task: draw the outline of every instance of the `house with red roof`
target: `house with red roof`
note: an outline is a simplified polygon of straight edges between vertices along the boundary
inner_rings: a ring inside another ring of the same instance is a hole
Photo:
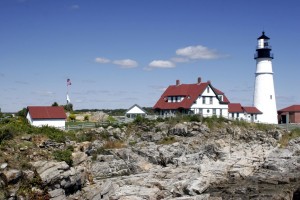
[[[229,103],[228,108],[229,115],[228,116],[229,119],[238,120],[244,120],[250,122],[259,122],[258,119],[258,115],[260,115],[263,113],[256,108],[257,107],[243,106],[239,103]]]
[[[43,126],[50,126],[62,129],[65,129],[65,122],[67,117],[63,107],[61,106],[28,106],[27,109],[27,115],[26,117],[29,122],[31,125],[40,127]]]
[[[219,116],[228,117],[228,104],[230,103],[228,99],[223,92],[213,87],[210,81],[204,82],[201,81],[201,78],[198,78],[197,82],[193,84],[180,84],[180,80],[177,80],[175,85],[170,85],[161,96],[153,108],[155,110],[162,116],[171,116],[177,113],[188,114],[199,114],[203,116],[212,116],[214,115]]]
[[[279,123],[300,123],[300,105],[294,105],[278,110],[278,119]]]

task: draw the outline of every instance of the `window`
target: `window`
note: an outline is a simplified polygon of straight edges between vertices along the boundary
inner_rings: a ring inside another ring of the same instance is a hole
[[[210,104],[213,104],[213,97],[210,97]]]
[[[206,97],[202,97],[202,103],[205,104],[206,103],[205,98]]]
[[[272,95],[270,95],[270,99],[272,99]]]
[[[255,120],[257,120],[257,114],[254,115]]]
[[[220,116],[222,116],[222,109],[220,109]]]
[[[232,117],[233,119],[234,117],[234,113],[231,113]]]
[[[216,115],[216,109],[214,107],[213,111],[213,115]]]
[[[237,118],[239,118],[239,113],[237,113]]]
[[[210,87],[207,87],[207,93],[211,92],[210,91]]]
[[[199,114],[202,115],[203,111],[201,107],[199,110]]]
[[[218,98],[219,96],[220,101],[223,101],[223,95],[219,95]]]
[[[210,111],[211,110],[207,109],[207,113],[210,113]]]

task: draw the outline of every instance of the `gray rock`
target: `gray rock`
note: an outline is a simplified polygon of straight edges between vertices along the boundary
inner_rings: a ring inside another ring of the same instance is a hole
[[[49,193],[51,200],[62,200],[66,199],[65,193],[63,189],[54,189],[56,190],[49,191]]]
[[[3,173],[5,176],[8,183],[10,183],[14,184],[18,182],[22,175],[22,171],[15,169],[10,169],[12,170],[4,171]]]
[[[1,170],[5,169],[8,165],[8,163],[2,163],[0,167]]]

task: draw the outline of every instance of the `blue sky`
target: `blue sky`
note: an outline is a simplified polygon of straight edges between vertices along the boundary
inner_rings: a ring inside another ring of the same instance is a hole
[[[66,104],[66,80],[70,77],[72,84],[69,88],[69,95],[75,109],[92,108],[128,108],[136,103],[142,106],[149,107],[153,106],[167,86],[175,83],[176,79],[180,79],[181,83],[195,83],[200,76],[204,82],[210,80],[214,86],[224,92],[231,102],[239,102],[244,105],[252,105],[256,63],[253,58],[255,51],[257,40],[263,30],[270,39],[274,54],[273,67],[278,109],[294,104],[300,104],[299,80],[300,34],[300,1],[296,0],[281,1],[277,0],[253,0],[249,1],[231,0],[88,0],[0,0],[0,108],[4,111],[17,111],[29,105],[50,105],[54,102]]]

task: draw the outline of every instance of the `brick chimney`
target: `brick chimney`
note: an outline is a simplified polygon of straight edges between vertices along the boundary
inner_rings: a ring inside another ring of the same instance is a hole
[[[201,77],[198,77],[197,82],[199,85],[201,82]]]
[[[176,86],[179,86],[180,84],[180,80],[176,80]]]

